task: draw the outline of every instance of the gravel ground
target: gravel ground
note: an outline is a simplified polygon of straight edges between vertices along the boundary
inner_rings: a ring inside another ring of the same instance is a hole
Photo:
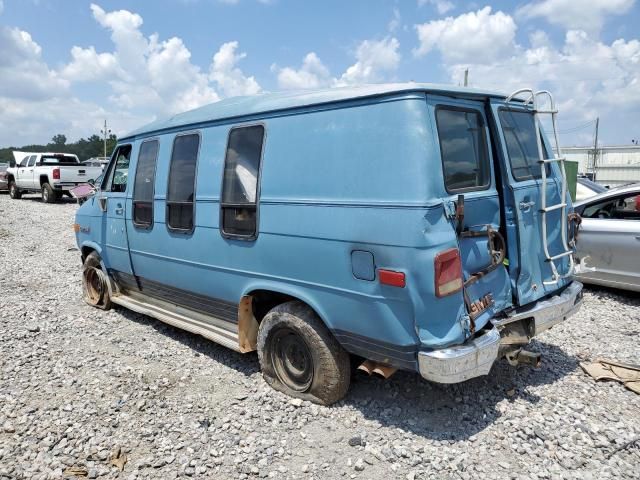
[[[356,373],[347,398],[330,408],[293,400],[269,388],[261,378],[256,354],[242,355],[144,316],[119,308],[106,312],[90,308],[81,301],[80,262],[71,227],[76,205],[70,202],[48,206],[32,195],[16,202],[5,195],[0,195],[0,425],[0,478],[142,478],[367,478],[436,479],[640,478],[640,398],[617,383],[596,383],[579,369],[579,361],[600,356],[638,364],[640,357],[640,297],[620,292],[588,289],[582,311],[576,316],[540,336],[531,349],[543,353],[542,369],[512,368],[500,361],[488,376],[451,387],[428,383],[415,374],[400,372],[387,381]]]

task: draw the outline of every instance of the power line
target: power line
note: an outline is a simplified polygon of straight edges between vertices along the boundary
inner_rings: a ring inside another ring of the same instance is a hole
[[[582,130],[593,125],[596,121],[597,120],[592,120],[582,124],[560,131],[556,132],[559,134],[567,134],[574,133],[577,131]],[[548,130],[544,130],[546,134],[552,133],[554,132]]]

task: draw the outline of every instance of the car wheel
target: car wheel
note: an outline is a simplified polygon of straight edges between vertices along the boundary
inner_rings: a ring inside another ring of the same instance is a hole
[[[257,345],[259,360],[265,381],[274,388],[291,396],[328,406],[344,397],[349,387],[350,377],[350,357],[329,331],[314,311],[302,302],[292,301],[277,306],[268,312],[260,324]]]
[[[94,307],[106,310],[111,308],[111,303],[108,284],[109,280],[107,275],[102,269],[100,257],[96,252],[93,252],[85,258],[82,271],[83,297],[86,303]]]
[[[22,197],[22,193],[18,188],[16,184],[12,181],[9,185],[9,193],[11,198],[14,199],[19,199]]]
[[[54,203],[56,200],[56,196],[54,191],[52,187],[47,183],[43,183],[41,193],[42,197],[42,201],[45,203]]]

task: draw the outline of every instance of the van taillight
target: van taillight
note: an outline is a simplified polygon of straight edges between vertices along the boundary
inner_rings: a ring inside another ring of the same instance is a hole
[[[437,297],[443,297],[457,292],[461,290],[463,286],[461,262],[459,251],[456,247],[437,253],[434,261],[435,279],[435,291]]]
[[[60,169],[58,168],[54,168],[52,173],[54,181],[55,180],[59,180],[60,178]]]

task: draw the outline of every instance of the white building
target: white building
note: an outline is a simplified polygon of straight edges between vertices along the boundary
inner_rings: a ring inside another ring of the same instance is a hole
[[[606,146],[598,147],[596,156],[593,147],[565,147],[561,148],[563,155],[569,160],[579,162],[578,170],[579,174],[594,174],[594,180],[603,185],[615,186],[635,182],[640,182],[640,145],[625,145],[623,146]]]

